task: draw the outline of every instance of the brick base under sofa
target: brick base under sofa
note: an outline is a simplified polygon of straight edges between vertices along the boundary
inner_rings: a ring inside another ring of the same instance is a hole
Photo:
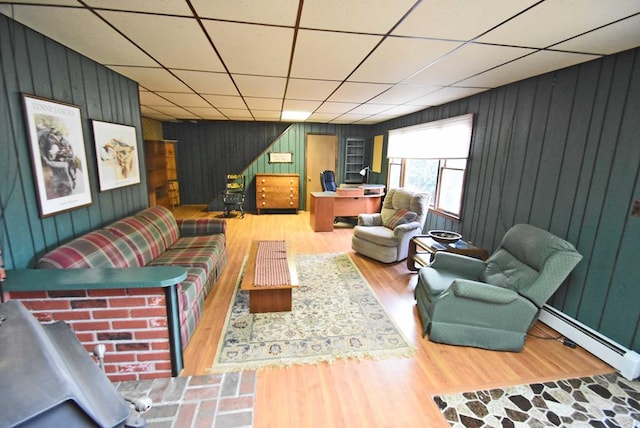
[[[45,254],[37,263],[41,275],[73,275],[70,270],[118,272],[123,275],[134,270],[143,278],[144,272],[168,266],[180,267],[182,275],[179,283],[166,284],[142,282],[125,286],[110,284],[109,272],[104,274],[103,283],[91,288],[78,283],[76,287],[56,289],[47,284],[46,278],[25,288],[24,284],[5,289],[10,299],[19,299],[42,322],[63,321],[69,324],[89,352],[98,342],[106,345],[105,367],[108,377],[114,381],[176,376],[182,367],[182,352],[199,320],[205,298],[217,279],[226,263],[225,221],[221,219],[188,219],[176,221],[170,211],[162,207],[153,207],[79,237]]]

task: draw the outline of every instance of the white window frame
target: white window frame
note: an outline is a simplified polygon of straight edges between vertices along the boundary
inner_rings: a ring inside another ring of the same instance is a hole
[[[397,184],[405,188],[405,176],[411,173],[407,167],[406,159],[429,159],[439,161],[435,195],[432,195],[430,203],[432,209],[446,216],[460,220],[462,213],[469,153],[470,149],[473,124],[473,114],[456,117],[389,131],[389,142],[387,154],[388,162],[388,173],[387,182],[390,188]],[[462,175],[459,179],[459,187],[456,185],[456,193],[453,198],[444,193],[443,183],[446,182],[447,171],[461,171]],[[393,172],[397,172],[400,167],[399,178]],[[454,162],[462,160],[464,166],[458,165],[462,162]]]

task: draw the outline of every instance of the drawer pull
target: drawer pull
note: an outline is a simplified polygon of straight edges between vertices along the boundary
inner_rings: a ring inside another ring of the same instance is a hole
[[[263,201],[262,204],[264,207],[266,204],[266,202]]]
[[[267,196],[264,194],[262,194],[262,198],[265,198]]]

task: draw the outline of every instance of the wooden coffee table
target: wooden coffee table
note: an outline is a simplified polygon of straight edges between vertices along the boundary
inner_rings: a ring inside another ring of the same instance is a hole
[[[289,243],[286,244],[286,252],[289,272],[291,280],[289,284],[285,284],[272,286],[255,286],[254,280],[256,264],[256,259],[259,243],[257,240],[252,242],[249,253],[249,257],[241,285],[241,290],[249,291],[249,299],[250,313],[278,312],[291,311],[292,307],[292,289],[299,286],[293,251],[290,247]]]
[[[427,265],[431,260],[434,254],[439,251],[449,252],[463,255],[485,260],[489,257],[487,250],[474,246],[466,241],[460,240],[451,244],[443,244],[436,241],[427,235],[420,235],[412,238],[409,243],[407,262],[407,268],[412,271],[418,271],[423,266]]]

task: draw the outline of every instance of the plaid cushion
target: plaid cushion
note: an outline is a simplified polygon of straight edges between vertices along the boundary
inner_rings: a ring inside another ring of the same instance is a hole
[[[170,210],[162,206],[154,206],[138,213],[137,215],[150,221],[160,232],[165,243],[165,247],[168,248],[179,238],[179,230],[175,218]]]
[[[217,235],[205,236],[183,236],[176,241],[171,247],[171,249],[200,248],[217,248],[221,249],[225,247],[225,235],[221,234],[215,234]]]
[[[395,214],[388,219],[384,222],[384,226],[390,229],[394,229],[396,226],[414,221],[417,217],[417,213],[404,209],[398,209]]]
[[[194,305],[191,310],[184,314],[184,320],[181,324],[180,328],[181,332],[182,348],[184,351],[196,326],[201,316],[201,312],[204,305],[204,300],[205,298],[204,293],[201,293],[198,298],[198,303]]]
[[[203,291],[207,278],[204,269],[193,267],[187,267],[187,278],[181,282],[181,292],[182,296],[181,307],[183,312],[188,311],[194,304],[200,294],[205,294]]]
[[[178,219],[177,222],[180,232],[180,236],[194,236],[203,235],[222,234],[226,233],[226,220],[222,219],[215,219],[204,218],[200,219]]]
[[[191,267],[199,267],[205,270],[207,275],[213,271],[216,263],[216,255],[208,248],[195,248],[191,249],[170,249],[148,264],[150,266],[159,265]]]
[[[139,267],[140,265],[133,248],[129,246],[125,240],[119,239],[113,234],[106,230],[96,230],[73,240],[45,254],[37,263],[37,268],[55,268],[59,269],[70,268],[81,268],[112,267],[116,268],[129,267]]]
[[[128,241],[129,245],[135,249],[140,265],[144,266],[164,252],[166,248],[163,238],[159,230],[148,220],[142,217],[136,216],[125,218],[115,222],[105,228],[115,235]]]

